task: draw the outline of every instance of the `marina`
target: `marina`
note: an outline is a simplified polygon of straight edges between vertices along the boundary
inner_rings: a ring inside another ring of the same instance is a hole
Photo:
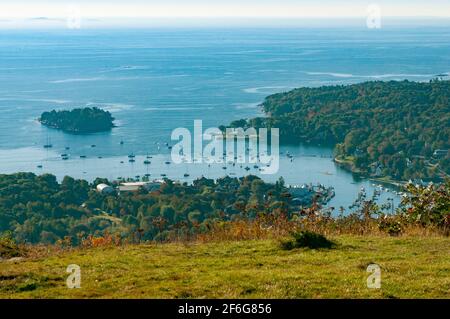
[[[50,173],[56,175],[60,181],[66,175],[91,181],[98,177],[106,178],[112,181],[116,180],[127,179],[137,182],[147,179],[156,179],[165,177],[177,181],[190,183],[201,176],[214,179],[226,176],[239,177],[253,174],[267,181],[275,182],[282,176],[287,185],[321,185],[326,188],[332,187],[333,192],[329,192],[328,207],[333,207],[335,214],[341,206],[348,212],[355,208],[354,203],[363,187],[367,194],[378,194],[374,199],[381,204],[387,204],[389,198],[393,198],[396,208],[400,202],[402,194],[393,188],[386,186],[381,187],[377,184],[365,179],[357,179],[334,163],[329,157],[333,151],[329,149],[297,147],[283,148],[284,151],[288,150],[295,161],[291,162],[288,156],[280,156],[280,168],[277,174],[271,175],[260,174],[261,165],[249,165],[230,162],[223,164],[215,164],[194,162],[190,163],[172,164],[170,152],[149,155],[146,151],[143,155],[133,154],[122,156],[102,156],[102,148],[97,146],[95,153],[91,153],[87,156],[74,156],[70,154],[65,161],[56,152],[38,148],[27,148],[15,151],[14,155],[20,157],[20,161],[12,161],[11,152],[0,151],[0,163],[3,173],[14,173],[18,168],[22,171],[29,171],[37,174]],[[312,150],[318,153],[315,162],[309,161]],[[326,171],[330,174],[322,174]],[[166,169],[170,166],[170,170]]]

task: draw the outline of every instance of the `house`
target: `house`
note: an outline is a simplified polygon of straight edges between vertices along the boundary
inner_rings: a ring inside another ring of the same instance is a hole
[[[438,149],[434,151],[433,156],[437,158],[442,158],[446,157],[449,152],[449,150],[439,149]]]
[[[357,157],[364,155],[364,151],[360,150],[362,149],[356,148],[356,150],[354,152],[354,156]]]
[[[119,185],[118,189],[120,194],[133,192],[137,192],[140,190],[141,186],[142,185],[137,185],[137,183],[125,183],[120,185]]]
[[[383,176],[383,166],[382,164],[378,162],[375,162],[369,165],[369,166],[372,178],[373,177],[378,177]]]
[[[149,192],[155,191],[160,189],[161,185],[165,181],[157,180],[156,181],[150,182],[125,182],[120,184],[119,187],[119,192],[121,193],[134,192],[138,192],[141,188]]]
[[[115,191],[113,187],[109,185],[105,184],[98,184],[96,188],[96,189],[99,193],[107,195],[109,194],[113,194]]]

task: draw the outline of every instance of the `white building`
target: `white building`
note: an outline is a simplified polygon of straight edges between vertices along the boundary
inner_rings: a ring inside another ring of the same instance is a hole
[[[106,194],[111,194],[115,192],[114,188],[106,184],[98,184],[96,188],[99,193]]]
[[[449,151],[450,150],[448,150],[439,149],[434,151],[433,156],[437,158],[442,158],[446,157]]]
[[[119,189],[120,192],[137,192],[141,188],[149,192],[157,190],[159,190],[163,181],[154,181],[152,182],[125,182],[120,184]]]

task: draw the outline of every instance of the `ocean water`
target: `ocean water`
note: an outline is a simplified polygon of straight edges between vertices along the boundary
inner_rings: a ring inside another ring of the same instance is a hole
[[[88,30],[14,31],[0,30],[0,174],[20,171],[49,172],[62,178],[65,174],[90,180],[98,176],[110,178],[141,176],[148,173],[156,178],[163,174],[175,179],[188,181],[200,176],[219,177],[227,174],[242,176],[247,172],[238,166],[226,168],[197,165],[166,165],[170,152],[163,143],[171,143],[170,134],[174,128],[185,127],[192,130],[194,119],[202,119],[204,128],[226,124],[235,119],[263,115],[258,106],[268,94],[286,91],[296,87],[354,83],[372,80],[410,80],[427,81],[439,74],[448,74],[450,70],[450,31],[440,27],[403,28],[395,27],[378,30],[342,27],[334,29],[318,28],[224,29],[216,28],[208,29]],[[295,157],[293,162],[282,156],[279,174],[262,177],[271,181],[282,175],[289,184],[321,183],[336,187],[336,197],[329,205],[349,207],[362,186],[370,193],[373,189],[372,181],[356,180],[351,174],[335,166],[331,159],[332,149],[300,146],[288,148]],[[44,110],[97,106],[112,112],[118,126],[110,132],[87,135],[71,135],[41,126],[36,120]],[[148,154],[154,156],[151,166],[142,165],[143,159]],[[131,153],[137,154],[136,164],[129,163],[126,157]],[[71,158],[67,162],[60,159],[60,153],[69,153]],[[49,138],[54,147],[50,150],[42,149]],[[384,192],[380,198],[396,197],[392,193]],[[258,169],[249,173],[259,174]]]

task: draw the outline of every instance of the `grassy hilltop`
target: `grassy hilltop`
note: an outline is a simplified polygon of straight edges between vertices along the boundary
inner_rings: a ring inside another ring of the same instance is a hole
[[[176,237],[148,240],[144,237],[121,237],[107,230],[99,235],[84,236],[76,243],[69,235],[53,244],[43,243],[17,242],[11,232],[0,235],[0,298],[449,298],[450,284],[450,181],[443,185],[409,186],[409,196],[404,198],[406,207],[392,215],[380,214],[372,200],[364,200],[361,207],[352,214],[333,217],[325,212],[321,212],[315,204],[292,217],[280,211],[230,220],[219,220],[208,225],[208,231],[181,233]],[[381,289],[367,289],[367,266],[375,263],[381,267]],[[81,289],[66,288],[67,267],[74,264],[81,268]]]
[[[336,248],[328,250],[316,250],[306,249],[282,250],[278,240],[271,239],[182,244],[130,245],[71,250],[23,260],[0,262],[0,298],[416,298],[448,298],[450,289],[450,254],[446,253],[450,248],[450,238],[433,236],[427,238],[414,236],[399,237],[342,235],[330,237],[337,243]],[[65,282],[68,275],[65,271],[69,263],[81,266],[81,289],[68,289]],[[377,263],[381,268],[381,289],[368,289],[366,283],[369,273],[365,271],[370,263]]]

